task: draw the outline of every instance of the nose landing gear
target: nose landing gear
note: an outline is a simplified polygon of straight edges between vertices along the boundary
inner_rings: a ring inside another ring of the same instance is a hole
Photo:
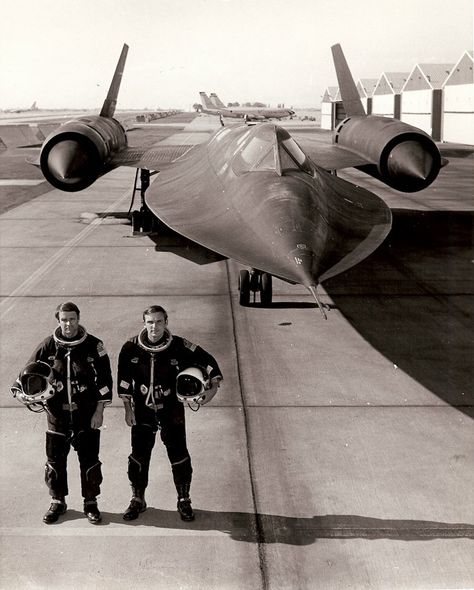
[[[241,269],[239,275],[239,303],[243,306],[247,306],[250,304],[251,292],[253,295],[253,303],[256,302],[257,293],[259,293],[261,306],[269,306],[272,302],[272,275],[255,269],[247,270]]]

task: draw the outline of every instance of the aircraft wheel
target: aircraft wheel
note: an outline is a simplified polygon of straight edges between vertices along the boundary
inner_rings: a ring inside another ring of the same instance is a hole
[[[272,275],[264,272],[261,276],[261,284],[260,299],[262,305],[270,305],[272,302]]]
[[[250,302],[250,274],[248,270],[240,270],[239,277],[239,288],[240,294],[239,301],[240,305],[244,306],[248,306]]]
[[[151,214],[147,209],[143,210],[142,208],[141,212],[142,220],[142,231],[146,233],[150,232],[152,228],[152,218]]]
[[[131,217],[132,227],[132,231],[133,233],[137,233],[141,232],[142,220],[142,216],[140,211],[134,210],[132,213]]]

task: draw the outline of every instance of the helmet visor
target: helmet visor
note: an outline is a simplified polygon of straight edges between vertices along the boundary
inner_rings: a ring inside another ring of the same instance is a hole
[[[28,395],[33,396],[42,394],[48,387],[48,382],[46,378],[42,376],[38,375],[24,375],[21,380],[22,387],[25,394]]]
[[[51,382],[52,376],[52,370],[46,363],[40,361],[28,364],[21,374],[20,380],[22,391],[20,398],[24,403],[31,403],[35,401],[44,401],[54,395],[55,390]]]
[[[197,378],[191,375],[182,375],[178,377],[177,384],[177,390],[179,394],[185,397],[193,397],[201,393],[203,389],[203,383]]]

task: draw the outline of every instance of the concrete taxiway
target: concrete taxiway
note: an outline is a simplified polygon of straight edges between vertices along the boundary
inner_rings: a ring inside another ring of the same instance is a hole
[[[274,305],[239,307],[237,287],[238,265],[231,261],[196,266],[165,235],[156,246],[148,237],[133,237],[124,215],[129,206],[134,170],[117,169],[83,192],[66,194],[47,186],[25,198],[38,187],[11,187],[22,194],[22,204],[11,203],[0,216],[1,440],[1,553],[0,588],[9,589],[293,589],[457,589],[474,587],[473,362],[473,159],[453,157],[432,187],[417,195],[402,196],[352,172],[354,179],[388,200],[394,212],[394,227],[385,244],[366,261],[326,284],[321,297],[331,308],[325,322],[306,290],[274,280]],[[171,330],[205,347],[218,358],[226,380],[213,402],[196,412],[187,412],[189,446],[194,466],[192,497],[197,520],[185,524],[179,519],[169,466],[161,443],[155,447],[147,499],[149,508],[138,520],[128,524],[120,517],[131,496],[126,473],[130,434],[118,399],[106,411],[102,435],[103,488],[99,502],[104,522],[94,527],[83,517],[76,455],[71,452],[69,510],[55,526],[41,523],[50,501],[43,480],[45,416],[31,413],[9,396],[9,386],[36,344],[55,328],[54,309],[59,302],[71,299],[79,305],[85,327],[105,340],[115,371],[121,343],[141,329],[141,311],[154,302],[168,309]],[[0,155],[1,178],[14,178],[5,158]],[[17,178],[27,178],[25,170],[15,169]]]

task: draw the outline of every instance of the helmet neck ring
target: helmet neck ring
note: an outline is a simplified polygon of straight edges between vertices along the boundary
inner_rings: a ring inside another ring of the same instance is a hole
[[[84,342],[88,334],[83,326],[79,325],[78,332],[76,338],[71,340],[65,339],[62,333],[60,325],[54,330],[53,335],[54,341],[59,345],[64,347],[71,348],[80,344]]]
[[[172,335],[168,328],[165,328],[164,333],[164,341],[162,337],[159,343],[154,344],[150,343],[147,337],[147,331],[144,327],[138,336],[138,343],[140,347],[148,352],[152,353],[156,353],[161,352],[167,349],[170,345],[172,341]]]

